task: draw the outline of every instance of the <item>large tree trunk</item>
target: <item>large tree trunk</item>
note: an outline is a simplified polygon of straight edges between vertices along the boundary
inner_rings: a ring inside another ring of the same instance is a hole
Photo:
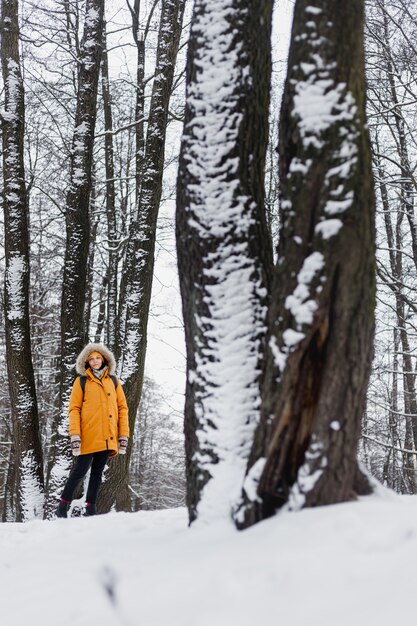
[[[84,308],[86,297],[86,274],[87,270],[90,233],[89,207],[92,184],[92,167],[97,95],[102,46],[103,26],[104,0],[87,0],[86,13],[79,68],[77,102],[71,159],[70,185],[66,203],[66,244],[61,309],[61,358],[60,407],[54,428],[56,435],[54,443],[53,466],[51,470],[48,488],[49,495],[48,514],[54,509],[54,500],[59,496],[71,466],[70,449],[68,443],[67,412],[70,392],[75,376],[75,360],[87,340],[84,318]]]
[[[136,220],[131,225],[119,296],[119,345],[121,352],[118,371],[122,380],[129,408],[129,417],[131,432],[133,433],[142,390],[147,340],[147,330],[153,275],[157,219],[161,198],[168,110],[182,26],[185,0],[164,0],[162,4],[155,73],[146,138],[146,148]],[[126,455],[113,459],[101,491],[99,506],[101,511],[108,511],[118,497],[118,508],[129,509],[128,467],[131,450],[131,442]]]
[[[185,409],[186,460],[187,468],[187,502],[190,520],[218,517],[229,518],[239,496],[254,430],[259,420],[259,388],[263,364],[262,357],[266,309],[272,271],[272,248],[267,226],[264,205],[264,169],[268,130],[268,113],[270,74],[270,38],[272,2],[248,3],[242,0],[197,0],[194,7],[188,53],[187,76],[187,99],[178,178],[176,230],[179,274],[184,316],[187,353],[187,375]]]
[[[24,160],[24,92],[19,53],[18,0],[2,0],[1,61],[4,86],[5,109],[2,114],[3,154],[3,198],[5,241],[5,311],[6,353],[13,432],[13,455],[15,466],[13,474],[13,485],[16,497],[14,501],[17,522],[43,516],[44,494],[43,463],[39,431],[38,412],[31,348],[29,313],[29,255],[28,202],[25,183]]]
[[[337,0],[316,0],[313,7],[307,0],[296,1],[280,127],[281,224],[278,265],[270,312],[267,373],[263,390],[262,420],[255,437],[244,492],[245,504],[237,516],[238,526],[247,526],[272,514],[286,502],[291,509],[346,501],[367,485],[358,469],[357,448],[373,351],[375,283],[374,195],[368,134],[366,128],[363,34],[364,0],[341,3]]]

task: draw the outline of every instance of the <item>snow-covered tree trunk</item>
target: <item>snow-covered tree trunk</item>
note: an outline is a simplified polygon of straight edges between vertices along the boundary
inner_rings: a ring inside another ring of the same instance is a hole
[[[109,79],[108,56],[106,45],[106,35],[104,27],[103,42],[102,69],[102,92],[105,127],[105,160],[106,182],[106,204],[108,261],[106,339],[108,347],[114,352],[116,348],[117,338],[117,296],[118,274],[118,248],[117,225],[114,162],[112,107]]]
[[[295,10],[280,126],[281,225],[277,269],[270,308],[267,368],[263,390],[262,420],[256,434],[244,487],[245,501],[236,518],[239,526],[246,526],[272,514],[286,502],[291,509],[345,501],[352,498],[357,490],[368,486],[358,468],[357,447],[373,350],[375,291],[375,265],[374,196],[368,133],[366,127],[363,35],[364,1],[358,0],[341,3],[337,0],[297,0]]]
[[[77,102],[71,157],[70,185],[66,202],[66,244],[61,309],[61,358],[60,407],[55,426],[55,436],[53,460],[48,486],[49,498],[48,512],[54,509],[54,501],[59,495],[71,465],[70,449],[68,443],[68,419],[67,412],[70,392],[75,375],[75,361],[87,338],[84,320],[84,310],[86,295],[86,275],[87,271],[90,231],[89,208],[92,183],[92,167],[97,95],[102,47],[104,0],[87,0],[83,35],[79,64]]]
[[[135,188],[136,194],[136,202],[139,202],[142,178],[145,149],[144,120],[145,110],[145,41],[149,26],[149,20],[146,28],[141,28],[140,16],[141,4],[141,0],[134,0],[133,6],[128,5],[131,13],[132,21],[132,33],[137,48],[136,69],[136,89],[135,112],[135,174],[136,184]],[[152,15],[157,3],[155,1],[149,14]]]
[[[119,348],[121,352],[118,366],[129,408],[130,428],[133,433],[142,390],[147,340],[147,330],[153,275],[157,219],[161,197],[168,109],[173,84],[174,72],[181,34],[185,0],[164,0],[162,4],[155,73],[146,137],[145,152],[136,220],[131,225],[125,263],[123,268],[119,300]],[[130,497],[127,486],[128,478],[128,467],[131,450],[130,444],[126,456],[116,458],[112,463],[102,488],[99,506],[102,511],[108,511],[118,497],[118,508],[128,509]]]
[[[270,74],[270,43],[272,2],[257,3],[240,0],[197,0],[194,6],[188,52],[186,109],[181,149],[177,194],[177,221],[176,228],[179,274],[184,316],[187,357],[185,424],[187,474],[187,502],[190,520],[228,519],[240,493],[253,434],[259,420],[260,396],[259,386],[262,375],[266,311],[272,270],[272,248],[267,226],[264,205],[264,169],[268,130],[268,113]]]
[[[87,262],[85,267],[86,283],[85,297],[83,315],[83,333],[86,342],[90,337],[90,323],[93,304],[94,292],[94,281],[95,275],[94,270],[97,245],[97,236],[100,218],[97,203],[97,194],[95,169],[93,163],[89,208],[89,216],[88,221],[89,225],[89,246],[87,258]]]
[[[13,431],[13,457],[15,466],[13,474],[14,502],[16,521],[23,521],[43,516],[44,494],[43,463],[39,431],[38,412],[31,348],[29,316],[29,258],[28,201],[25,182],[24,159],[24,127],[25,123],[24,90],[20,64],[19,47],[18,0],[1,0],[1,62],[4,87],[4,97],[5,109],[1,111],[3,154],[3,196],[5,247],[5,312],[6,352]],[[6,510],[5,519],[9,518]]]

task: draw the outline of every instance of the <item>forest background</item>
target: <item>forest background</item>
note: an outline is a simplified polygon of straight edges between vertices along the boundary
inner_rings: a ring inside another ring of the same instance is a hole
[[[180,2],[136,2],[132,5],[111,2],[106,8],[107,53],[96,67],[98,90],[94,142],[91,153],[92,175],[88,209],[92,235],[84,269],[88,294],[82,308],[84,334],[79,340],[103,341],[116,350],[122,382],[126,382],[135,434],[129,454],[129,469],[122,467],[112,483],[125,486],[118,502],[112,497],[105,498],[105,506],[122,509],[161,508],[183,505],[185,494],[184,461],[182,429],[183,355],[177,361],[163,345],[170,344],[174,353],[183,354],[182,324],[175,268],[174,221],[175,184],[184,106],[184,70],[190,6]],[[367,105],[377,199],[377,325],[375,352],[359,454],[374,476],[400,493],[416,494],[417,402],[415,379],[417,233],[414,214],[416,135],[416,48],[417,11],[412,2],[371,0],[367,3],[366,48],[368,96]],[[81,274],[66,275],[64,265],[70,266],[65,207],[70,206],[71,190],[78,179],[76,117],[82,94],[80,69],[85,6],[84,2],[21,3],[19,46],[25,98],[25,176],[29,209],[30,289],[30,333],[44,473],[44,487],[52,504],[71,461],[65,451],[65,386],[75,374],[62,368],[76,350],[65,345],[62,308],[67,280],[82,281]],[[14,370],[6,365],[6,336],[1,323],[0,510],[3,521],[30,518],[29,508],[16,502],[18,450],[10,412],[9,377],[13,379]],[[285,70],[279,23],[290,23],[291,3],[277,2],[275,12],[275,50],[266,183],[268,222],[275,243],[278,235],[278,168],[276,151],[280,100]],[[168,93],[159,93],[155,79],[157,64],[173,74]],[[146,249],[150,261],[143,276],[137,254],[144,241],[155,241],[155,250]],[[145,352],[150,366],[142,391]],[[146,295],[126,307],[139,291]],[[148,189],[160,191],[150,199]],[[149,326],[147,319],[152,287]]]

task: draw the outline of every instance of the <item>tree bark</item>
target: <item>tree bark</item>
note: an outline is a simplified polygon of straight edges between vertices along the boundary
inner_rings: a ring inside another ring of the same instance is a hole
[[[280,134],[281,227],[277,270],[269,315],[269,334],[266,377],[262,393],[262,418],[255,437],[244,487],[244,504],[236,517],[238,526],[245,527],[271,515],[286,502],[291,509],[346,501],[368,488],[358,467],[357,448],[373,351],[375,288],[374,194],[368,134],[366,128],[363,34],[364,0],[340,3],[336,0],[316,0],[313,7],[307,0],[296,0],[287,74],[281,111]]]
[[[179,273],[185,328],[187,355],[187,374],[185,408],[186,463],[187,469],[187,503],[190,521],[216,517],[229,518],[239,497],[253,433],[259,419],[259,389],[263,366],[262,357],[266,310],[272,273],[272,248],[266,220],[264,201],[264,178],[265,156],[268,137],[268,112],[270,77],[270,41],[272,2],[248,3],[242,0],[197,0],[194,6],[188,52],[187,71],[187,98],[178,177],[176,231]]]
[[[75,376],[75,362],[77,356],[86,342],[88,329],[84,325],[84,308],[86,297],[86,271],[88,264],[88,257],[90,234],[89,208],[92,185],[92,168],[97,96],[102,47],[104,0],[87,0],[83,38],[81,44],[75,124],[72,144],[70,182],[66,203],[66,243],[61,308],[61,356],[60,409],[56,418],[54,430],[56,434],[54,445],[53,465],[48,486],[49,497],[48,514],[55,508],[55,501],[59,496],[71,466],[71,461],[67,430],[69,396]]]
[[[43,515],[44,495],[43,461],[39,430],[38,410],[32,357],[29,315],[29,248],[28,201],[25,181],[24,160],[24,136],[25,114],[24,91],[19,52],[18,0],[2,0],[1,31],[1,62],[4,86],[5,109],[2,113],[3,157],[3,197],[5,244],[5,313],[6,353],[13,434],[14,462],[16,466],[13,478],[15,493],[16,521],[25,521]]]
[[[136,203],[139,203],[144,161],[145,151],[144,118],[145,112],[145,45],[146,31],[140,26],[140,16],[141,0],[135,0],[132,8],[129,4],[132,20],[132,31],[137,50],[136,88],[135,115],[135,147],[136,151],[135,158],[136,196]],[[151,14],[152,14],[157,2],[154,2]]]
[[[89,226],[89,241],[87,261],[85,268],[86,282],[84,310],[83,314],[84,320],[83,324],[84,342],[89,342],[91,326],[91,314],[93,305],[94,281],[94,268],[97,239],[97,235],[99,224],[99,216],[96,215],[96,181],[94,167],[93,163],[92,170],[92,174],[89,207],[88,206],[89,216],[88,220]]]
[[[106,44],[106,33],[104,27],[103,36],[102,77],[102,90],[105,130],[105,159],[106,181],[106,205],[108,262],[107,285],[107,307],[106,330],[106,343],[111,351],[115,353],[117,341],[117,304],[118,282],[118,241],[115,184],[113,138],[112,102],[110,90],[107,49]]]

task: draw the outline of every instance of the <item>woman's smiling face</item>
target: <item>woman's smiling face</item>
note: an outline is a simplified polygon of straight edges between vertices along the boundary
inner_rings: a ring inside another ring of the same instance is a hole
[[[94,353],[92,354],[91,354],[88,360],[88,362],[91,368],[97,370],[101,369],[103,363],[103,359],[101,355],[98,353]]]

